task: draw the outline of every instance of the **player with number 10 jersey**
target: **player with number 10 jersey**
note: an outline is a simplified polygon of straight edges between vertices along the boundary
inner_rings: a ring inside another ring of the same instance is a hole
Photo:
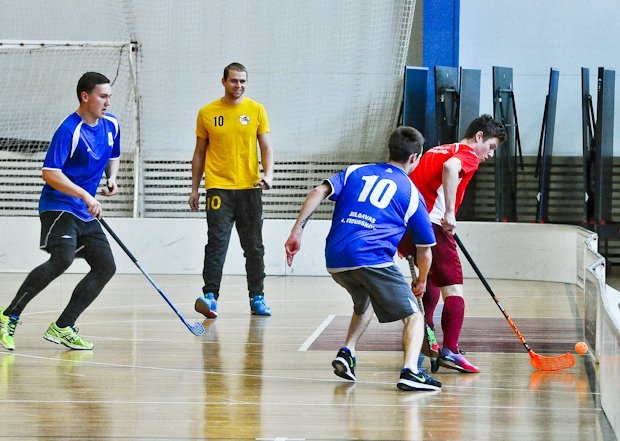
[[[327,269],[332,273],[362,267],[386,267],[392,265],[398,242],[407,228],[411,233],[415,243],[421,246],[431,246],[435,244],[435,237],[430,223],[427,209],[424,201],[417,189],[403,170],[388,163],[380,164],[352,165],[325,181],[331,186],[332,192],[328,198],[337,202],[325,251]]]

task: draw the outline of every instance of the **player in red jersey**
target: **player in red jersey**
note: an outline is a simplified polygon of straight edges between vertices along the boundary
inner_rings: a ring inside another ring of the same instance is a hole
[[[418,166],[409,176],[424,197],[435,234],[437,245],[432,248],[433,260],[423,300],[426,323],[434,329],[433,315],[441,292],[444,302],[441,323],[443,334],[443,345],[439,358],[439,365],[467,373],[473,373],[481,371],[469,362],[459,350],[458,341],[463,323],[465,306],[463,292],[463,281],[462,268],[454,236],[457,225],[456,216],[467,186],[481,163],[493,156],[494,152],[507,137],[503,124],[488,115],[482,115],[471,122],[461,142],[438,146],[430,149],[423,155]],[[401,241],[399,249],[400,255],[416,255],[409,247],[411,239]]]

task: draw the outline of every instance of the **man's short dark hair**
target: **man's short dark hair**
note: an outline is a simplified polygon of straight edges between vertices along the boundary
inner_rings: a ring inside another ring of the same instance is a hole
[[[483,131],[483,142],[493,137],[497,138],[500,144],[506,140],[506,132],[503,124],[488,114],[483,114],[471,122],[466,131],[464,137],[466,139],[470,139],[474,137],[478,131]]]
[[[240,72],[245,72],[247,77],[247,70],[245,66],[240,63],[236,62],[233,62],[224,68],[223,74],[223,78],[225,81],[228,77],[228,74],[230,70],[232,70]]]
[[[78,100],[81,102],[81,93],[85,91],[88,95],[92,92],[95,87],[101,84],[109,84],[110,80],[102,74],[95,72],[85,72],[79,80],[76,88]]]
[[[410,155],[415,154],[421,155],[423,150],[424,138],[422,134],[415,128],[407,126],[400,126],[393,130],[388,141],[389,159],[401,163],[405,163],[410,156]]]

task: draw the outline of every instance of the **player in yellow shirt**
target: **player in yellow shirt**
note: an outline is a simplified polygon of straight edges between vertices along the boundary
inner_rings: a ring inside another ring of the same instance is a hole
[[[195,309],[209,319],[218,317],[217,306],[224,263],[233,225],[237,229],[246,260],[247,284],[252,314],[267,316],[271,315],[271,310],[266,304],[264,298],[264,247],[262,237],[262,191],[271,189],[273,178],[273,154],[270,141],[268,117],[264,105],[244,96],[247,82],[247,69],[239,63],[231,63],[224,70],[222,84],[225,92],[223,97],[204,106],[198,112],[196,130],[196,144],[192,161],[192,188],[188,203],[192,211],[199,210],[199,188],[203,175],[205,180],[206,194],[206,213],[208,229],[208,238],[205,250],[203,273],[203,295],[196,300]],[[260,175],[258,149],[264,174]]]

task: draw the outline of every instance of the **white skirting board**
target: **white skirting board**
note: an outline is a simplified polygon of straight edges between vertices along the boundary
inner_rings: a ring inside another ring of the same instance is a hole
[[[577,227],[565,225],[480,222],[460,222],[458,226],[459,236],[484,275],[489,278],[540,280],[576,283],[579,247],[578,242],[592,233]],[[121,218],[107,218],[108,223],[146,270],[153,274],[201,274],[204,248],[207,238],[207,227],[205,219]],[[268,220],[264,221],[265,262],[267,275],[280,275],[327,276],[324,258],[324,245],[330,222],[323,220],[309,220],[302,238],[302,247],[291,268],[286,266],[284,244],[293,224],[292,220]],[[39,249],[40,222],[37,217],[0,217],[0,272],[27,272],[47,259],[47,254]],[[234,228],[224,269],[225,274],[236,275],[245,273],[245,262],[236,231]],[[138,273],[138,269],[110,237],[119,273]],[[84,261],[77,259],[68,272],[85,272],[89,268]],[[462,258],[466,277],[476,277],[466,261]],[[408,267],[405,261],[396,257],[399,267],[408,275]]]

